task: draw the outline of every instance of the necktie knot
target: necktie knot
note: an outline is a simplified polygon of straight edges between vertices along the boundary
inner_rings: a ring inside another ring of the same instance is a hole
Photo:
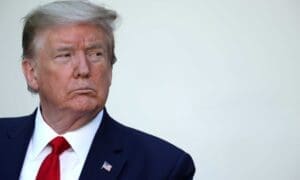
[[[60,136],[59,136],[55,138],[49,143],[52,148],[52,153],[57,154],[55,155],[59,155],[71,146],[69,144],[64,137]]]

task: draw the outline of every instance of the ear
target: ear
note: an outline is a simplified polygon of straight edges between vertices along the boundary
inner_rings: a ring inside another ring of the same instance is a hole
[[[25,76],[28,87],[29,87],[33,90],[37,92],[39,87],[38,88],[37,73],[37,67],[35,61],[36,60],[30,59],[23,59],[22,64],[22,68],[24,76]]]

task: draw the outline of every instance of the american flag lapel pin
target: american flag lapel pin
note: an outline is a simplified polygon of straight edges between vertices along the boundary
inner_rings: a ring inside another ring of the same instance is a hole
[[[112,166],[109,162],[105,161],[104,162],[101,168],[102,169],[107,170],[105,171],[110,172],[112,170]]]

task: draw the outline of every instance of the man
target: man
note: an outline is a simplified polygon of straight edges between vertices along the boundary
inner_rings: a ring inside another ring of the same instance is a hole
[[[170,179],[179,180],[192,179],[195,169],[192,159],[187,153],[164,141],[136,130],[127,127],[118,123],[109,116],[105,108],[105,103],[107,98],[112,77],[112,67],[116,59],[114,53],[113,21],[118,17],[115,12],[85,1],[57,1],[37,8],[25,17],[25,21],[23,33],[23,56],[22,67],[29,91],[39,94],[40,105],[34,113],[28,116],[13,118],[1,118],[0,123],[0,142],[2,146],[0,150],[0,179],[7,179],[12,180],[17,179],[26,180],[35,179],[42,180],[103,179],[125,179],[134,180],[149,179],[153,180]]]

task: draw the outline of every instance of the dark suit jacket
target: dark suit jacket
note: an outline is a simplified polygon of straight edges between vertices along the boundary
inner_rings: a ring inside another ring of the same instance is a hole
[[[188,154],[172,145],[160,139],[155,137],[122,125],[111,118],[105,109],[102,123],[96,134],[80,176],[80,180],[111,180],[115,179],[138,180],[181,180],[192,179],[195,169],[192,159]],[[28,144],[32,135],[34,128],[35,113],[31,114],[33,115],[15,118],[4,118],[0,119],[0,180],[18,180],[22,167]],[[109,171],[101,167],[105,161],[113,167]]]

